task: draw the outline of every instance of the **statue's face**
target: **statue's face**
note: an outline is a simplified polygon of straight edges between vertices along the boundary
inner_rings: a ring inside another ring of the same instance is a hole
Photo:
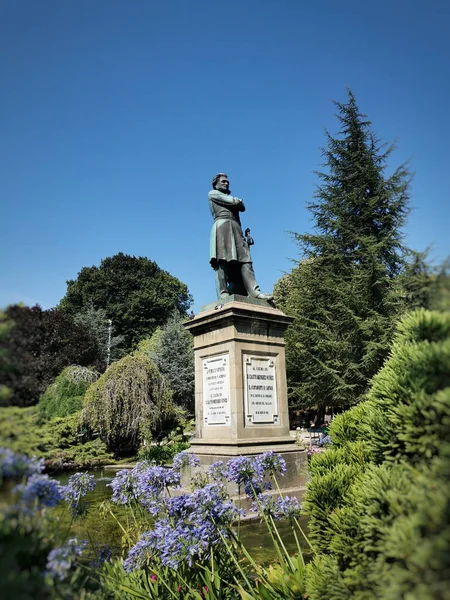
[[[227,193],[229,190],[229,183],[228,179],[226,175],[221,175],[217,183],[216,184],[216,189],[217,189],[223,193]]]

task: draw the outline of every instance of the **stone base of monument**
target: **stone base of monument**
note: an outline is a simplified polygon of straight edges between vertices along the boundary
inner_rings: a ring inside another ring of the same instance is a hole
[[[194,337],[195,362],[196,430],[191,449],[201,460],[200,470],[206,470],[213,463],[219,460],[226,461],[235,456],[253,456],[271,450],[282,454],[287,463],[287,474],[279,480],[283,491],[291,489],[290,495],[301,495],[305,485],[307,465],[306,453],[298,447],[289,432],[289,425],[286,380],[284,331],[294,320],[264,300],[232,295],[204,306],[199,314],[185,325]],[[186,472],[183,476],[182,487],[188,487],[192,473]]]
[[[242,448],[238,455],[245,456],[254,456],[270,450],[274,450],[282,456],[286,462],[286,473],[277,479],[279,490],[273,485],[273,489],[264,493],[275,495],[279,495],[280,491],[283,496],[295,496],[300,502],[305,491],[308,471],[307,462],[307,456],[305,450],[300,450],[297,445],[287,451],[283,450],[277,450],[269,446],[254,446],[250,448]],[[189,490],[191,486],[191,479],[197,477],[199,473],[206,473],[211,464],[219,460],[225,463],[237,455],[226,453],[226,448],[223,454],[203,454],[201,448],[195,445],[190,447],[190,452],[194,453],[200,460],[200,465],[197,467],[185,467],[182,471],[181,484],[182,488],[179,492],[184,492]],[[244,491],[239,495],[236,483],[228,483],[227,488],[228,492],[235,503],[239,506],[247,510],[250,508],[251,502],[246,497]],[[247,515],[252,519],[252,514]]]

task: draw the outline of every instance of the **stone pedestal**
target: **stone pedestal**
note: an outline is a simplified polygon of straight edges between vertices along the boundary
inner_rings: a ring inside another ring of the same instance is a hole
[[[191,442],[195,452],[217,455],[257,454],[270,448],[276,451],[298,450],[289,433],[289,428],[286,381],[284,332],[293,319],[287,316],[264,301],[238,296],[231,296],[225,300],[209,305],[185,326],[194,336],[195,361],[196,417],[196,438]]]
[[[271,450],[281,453],[287,462],[288,469],[286,475],[280,481],[283,488],[303,490],[306,476],[306,455],[295,443],[289,432],[284,333],[293,320],[263,300],[234,295],[203,307],[200,313],[184,326],[194,335],[195,360],[196,422],[196,434],[191,443],[191,451],[200,458],[202,470],[217,460],[226,461],[236,455],[254,455]]]

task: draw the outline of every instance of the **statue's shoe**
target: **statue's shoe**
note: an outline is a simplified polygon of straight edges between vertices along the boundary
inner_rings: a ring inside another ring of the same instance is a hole
[[[273,299],[273,295],[267,294],[265,294],[261,292],[255,297],[258,299],[262,299],[268,301],[274,300]]]

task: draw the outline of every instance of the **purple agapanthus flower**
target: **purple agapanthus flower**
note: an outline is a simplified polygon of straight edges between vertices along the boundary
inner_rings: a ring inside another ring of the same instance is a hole
[[[277,513],[277,508],[276,503],[272,495],[261,495],[251,504],[251,511],[256,513],[261,516],[266,515],[275,517]]]
[[[253,481],[246,483],[244,487],[244,491],[248,498],[255,498],[260,495],[265,491],[268,491],[272,489],[272,483],[269,481],[265,482],[257,481],[253,480]]]
[[[84,496],[95,488],[95,477],[87,472],[82,473],[76,473],[69,477],[68,484],[62,488],[63,497],[67,501],[76,500],[79,498]]]
[[[141,539],[130,551],[124,564],[125,570],[130,571],[140,567],[147,563],[150,556],[158,558],[164,566],[176,568],[184,561],[191,567],[197,559],[207,557],[211,547],[221,541],[221,535],[226,536],[228,527],[242,511],[238,510],[231,501],[227,500],[224,486],[213,484],[207,484],[204,488],[196,490],[190,494],[185,494],[166,499],[165,505],[168,517],[161,518],[155,522],[154,529],[144,534]]]
[[[111,498],[112,502],[119,504],[125,504],[137,500],[136,483],[133,470],[127,469],[122,469],[116,473],[116,475],[107,486],[112,488],[113,492]]]
[[[62,581],[66,578],[70,570],[74,564],[78,556],[80,556],[86,546],[86,540],[79,543],[76,538],[68,540],[67,545],[51,550],[47,558],[46,573],[54,578],[58,578]]]
[[[129,572],[141,568],[145,568],[148,562],[148,560],[153,551],[152,548],[152,532],[144,532],[136,545],[129,550],[127,558],[124,560],[123,565],[125,571]]]
[[[292,520],[299,517],[301,513],[301,505],[296,497],[282,497],[278,496],[276,499],[272,496],[268,495],[261,495],[251,504],[251,510],[261,515],[271,516],[277,520],[284,519]]]
[[[187,450],[185,450],[174,456],[173,463],[173,469],[178,470],[178,471],[187,466],[200,466],[200,459],[196,455],[192,453]]]
[[[78,515],[83,512],[82,507],[81,500],[87,493],[95,488],[95,479],[94,475],[90,475],[86,472],[82,473],[76,473],[70,477],[66,486],[61,486],[61,492],[64,499],[68,504],[73,515]]]
[[[182,495],[170,497],[165,500],[165,504],[168,516],[170,517],[182,519],[186,518],[189,513],[189,506],[188,504],[189,494],[180,494]]]
[[[138,500],[144,504],[154,503],[156,520],[153,529],[144,533],[139,541],[129,552],[123,566],[129,572],[139,568],[145,568],[155,560],[164,566],[176,569],[181,564],[194,565],[196,561],[207,559],[213,547],[229,535],[231,525],[244,511],[237,509],[231,501],[225,484],[227,480],[244,487],[253,498],[258,497],[259,503],[257,509],[276,518],[281,514],[293,515],[299,506],[291,499],[282,499],[276,500],[272,497],[263,495],[263,491],[271,488],[270,481],[264,481],[265,477],[281,475],[285,472],[286,465],[281,456],[272,452],[268,452],[258,457],[237,457],[230,460],[226,465],[220,460],[209,467],[208,475],[214,482],[205,485],[189,494],[185,493],[169,497],[163,494],[165,488],[179,482],[179,469],[171,470],[142,463],[133,469],[132,480],[133,493]],[[188,457],[181,456],[174,464],[180,467]]]
[[[133,475],[135,482],[136,491],[140,497],[144,497],[149,493],[157,492],[159,493],[167,487],[178,487],[180,483],[180,473],[175,470],[160,466],[150,465],[147,463],[138,463],[133,469]]]
[[[208,474],[210,478],[214,481],[223,481],[227,476],[227,467],[223,461],[219,460],[210,465],[208,469]]]
[[[33,474],[27,479],[26,483],[17,485],[13,491],[19,495],[19,501],[18,508],[25,512],[29,512],[35,510],[39,510],[46,507],[55,507],[62,499],[59,483],[52,479],[47,475],[39,474]]]
[[[229,481],[233,481],[239,485],[243,485],[250,484],[254,482],[261,482],[263,477],[263,472],[261,464],[256,459],[244,456],[239,456],[228,461],[227,465],[226,476]]]
[[[285,475],[286,469],[286,462],[284,458],[278,453],[272,451],[268,451],[256,457],[255,461],[256,460],[259,466],[259,468],[262,472],[263,476],[274,476],[276,477]]]
[[[25,454],[18,454],[6,448],[0,448],[0,480],[5,479],[20,479],[33,475],[42,473],[44,466],[44,459],[38,459],[35,457],[28,458]]]
[[[301,512],[301,506],[297,498],[293,497],[285,496],[287,497],[278,497],[276,502],[276,506],[277,510],[276,517],[277,519],[281,519],[285,518],[291,520],[300,516]]]
[[[131,470],[125,469],[118,472],[116,476],[109,485],[113,490],[112,501],[121,504],[127,504],[133,501],[141,503],[149,512],[155,516],[159,513],[163,504],[164,494],[168,487],[179,487],[180,481],[180,475],[179,471],[159,466],[152,465],[144,461],[136,464]]]
[[[150,513],[156,516],[160,510],[163,502],[163,492],[169,487],[179,487],[180,479],[180,472],[160,466],[150,465],[143,463],[139,463],[133,468],[136,494],[139,501]]]

